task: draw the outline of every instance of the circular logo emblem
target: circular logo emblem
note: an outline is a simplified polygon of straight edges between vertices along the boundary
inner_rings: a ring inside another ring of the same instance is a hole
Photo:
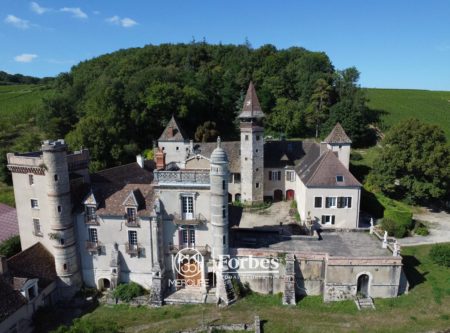
[[[173,263],[174,263],[174,270],[181,276],[187,279],[192,278],[198,275],[201,271],[201,265],[203,261],[203,257],[199,251],[193,248],[183,248],[175,255]]]

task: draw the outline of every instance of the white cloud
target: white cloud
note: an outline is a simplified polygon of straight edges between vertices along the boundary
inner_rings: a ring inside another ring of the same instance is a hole
[[[35,54],[29,54],[23,53],[25,54],[18,55],[14,57],[15,62],[28,63],[32,61],[36,58],[39,57]]]
[[[125,28],[129,28],[138,24],[136,21],[130,18],[122,18],[122,20],[119,16],[115,15],[105,20],[108,22],[117,25],[119,25]]]
[[[30,26],[29,21],[22,19],[13,15],[9,15],[5,18],[4,22],[13,26],[20,29],[28,29]]]
[[[63,7],[65,8],[61,8],[60,11],[65,12],[72,13],[74,18],[87,19],[88,17],[88,15],[79,8],[67,7]]]
[[[42,7],[36,2],[31,2],[30,5],[31,10],[36,13],[40,15],[44,14],[44,13],[49,11],[51,10],[50,8],[46,8]]]

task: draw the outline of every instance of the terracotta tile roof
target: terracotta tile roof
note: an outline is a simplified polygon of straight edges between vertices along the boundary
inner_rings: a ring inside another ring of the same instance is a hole
[[[250,82],[246,95],[244,102],[242,111],[238,117],[241,118],[261,118],[265,116],[260,105],[254,86],[252,82]]]
[[[15,278],[23,278],[28,279],[35,278],[39,278],[38,286],[42,289],[46,287],[51,283],[56,280],[56,273],[53,255],[39,242],[8,259],[8,268],[11,276]]]
[[[338,143],[336,144],[343,143],[352,143],[351,139],[348,137],[340,123],[338,122],[330,133],[325,139],[324,142],[329,143]]]
[[[7,205],[0,203],[0,242],[9,238],[15,235],[18,235],[19,233],[18,223],[16,209]]]
[[[307,187],[360,187],[362,186],[354,176],[344,166],[339,160],[335,153],[329,150],[320,155],[320,147],[318,146],[313,148],[308,157],[308,161],[302,161],[302,162],[297,169],[297,173],[299,174],[302,181]],[[342,176],[342,181],[338,181],[338,176]],[[314,160],[313,162],[314,157],[318,157]]]
[[[102,216],[124,216],[126,212],[125,205],[130,197],[134,199],[138,205],[137,216],[150,216],[153,211],[154,196],[152,183],[153,179],[153,173],[149,170],[142,168],[136,163],[133,163],[105,170],[91,175],[91,189],[97,203],[97,215]]]
[[[162,134],[159,139],[161,141],[183,141],[187,140],[187,137],[184,132],[179,125],[173,115],[170,120],[167,124]]]
[[[2,275],[0,275],[0,323],[7,318],[23,306],[27,304],[27,300],[19,291],[15,290],[9,281]]]

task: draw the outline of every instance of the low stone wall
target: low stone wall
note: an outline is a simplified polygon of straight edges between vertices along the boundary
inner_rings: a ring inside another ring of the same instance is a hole
[[[214,325],[206,325],[195,329],[189,330],[177,331],[177,333],[193,333],[212,332],[216,330],[223,331],[228,331],[232,332],[237,331],[245,331],[250,332],[261,333],[261,324],[259,316],[255,316],[254,323],[250,324],[246,323],[228,324]]]

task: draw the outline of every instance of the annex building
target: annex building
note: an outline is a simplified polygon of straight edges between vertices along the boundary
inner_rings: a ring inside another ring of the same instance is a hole
[[[188,138],[174,117],[169,121],[157,143],[154,161],[146,161],[139,155],[136,162],[89,174],[89,152],[85,149],[71,153],[63,140],[45,141],[38,152],[8,154],[8,168],[12,172],[22,248],[29,249],[39,243],[53,256],[60,297],[71,297],[83,284],[101,289],[114,288],[119,283],[134,281],[151,290],[150,304],[215,302],[229,304],[236,300],[232,279],[247,282],[253,290],[263,293],[283,292],[285,304],[294,304],[297,296],[322,294],[325,301],[347,299],[362,295],[366,297],[395,297],[405,291],[406,280],[402,271],[402,259],[398,251],[390,251],[374,236],[359,229],[361,185],[349,170],[351,141],[339,123],[321,144],[313,140],[296,141],[267,139],[264,135],[263,114],[254,86],[250,83],[240,116],[240,141],[230,142],[198,143]],[[268,200],[278,203],[294,200],[302,222],[295,227],[303,232],[292,232],[277,223],[265,228],[239,227],[239,221],[261,203]],[[311,236],[311,230],[324,229],[322,242]]]

